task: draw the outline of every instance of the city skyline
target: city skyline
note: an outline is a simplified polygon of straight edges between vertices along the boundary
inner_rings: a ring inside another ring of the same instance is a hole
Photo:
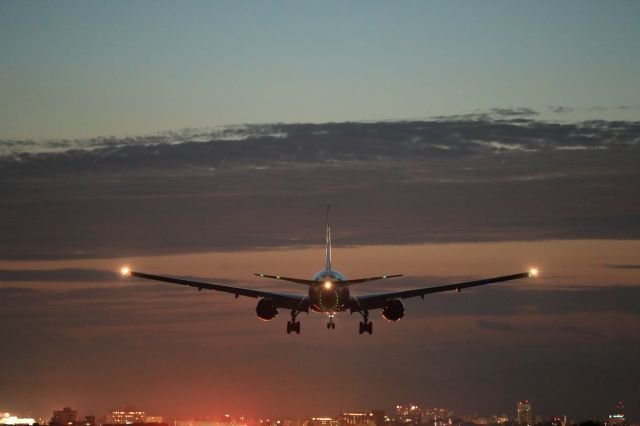
[[[443,407],[432,407],[412,402],[393,405],[391,409],[380,407],[363,411],[345,409],[336,414],[322,413],[313,413],[295,417],[284,414],[277,416],[247,416],[241,413],[223,413],[181,417],[169,416],[158,413],[151,415],[144,410],[131,405],[111,409],[104,415],[87,414],[81,415],[80,410],[69,407],[53,410],[53,415],[47,420],[46,415],[37,419],[31,418],[18,418],[7,413],[0,417],[0,424],[9,425],[31,425],[36,423],[42,425],[86,426],[126,424],[149,425],[164,424],[178,426],[188,425],[193,426],[193,422],[200,422],[204,425],[237,424],[275,424],[290,425],[301,424],[307,421],[321,421],[321,424],[341,426],[360,424],[418,425],[442,426],[455,424],[498,425],[512,424],[526,426],[537,424],[556,426],[564,426],[586,422],[599,422],[605,426],[626,426],[636,424],[625,415],[625,407],[622,401],[616,402],[610,413],[600,418],[579,419],[571,418],[564,414],[542,415],[534,410],[532,401],[523,400],[517,402],[515,414],[500,413],[484,414],[474,413],[457,413],[454,409]]]

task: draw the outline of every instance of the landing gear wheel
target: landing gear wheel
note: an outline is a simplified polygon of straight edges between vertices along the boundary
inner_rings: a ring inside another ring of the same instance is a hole
[[[300,322],[298,321],[295,322],[289,321],[287,323],[287,334],[294,332],[297,334],[300,334]]]
[[[373,331],[373,323],[368,320],[368,311],[360,312],[363,316],[364,321],[359,322],[359,334],[364,334],[365,332],[371,335]]]
[[[297,334],[300,334],[300,322],[295,320],[297,319],[296,318],[297,312],[296,312],[292,310],[291,313],[291,321],[287,321],[287,334],[294,332]]]
[[[333,319],[334,317],[332,313],[330,316],[329,314],[329,322],[327,324],[327,329],[335,329],[335,322],[334,324]]]
[[[359,334],[364,334],[365,332],[371,335],[373,331],[373,323],[371,322],[362,322],[362,320],[359,324]]]

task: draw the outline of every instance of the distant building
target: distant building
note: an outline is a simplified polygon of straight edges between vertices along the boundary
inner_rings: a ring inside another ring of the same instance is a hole
[[[624,411],[624,405],[621,400],[615,407],[614,413],[610,414],[606,420],[605,423],[606,426],[629,426],[625,416]]]
[[[125,407],[122,409],[116,410],[112,410],[108,413],[107,418],[107,424],[121,425],[136,424],[145,423],[147,417],[145,411],[138,410],[132,407]]]
[[[375,409],[371,411],[376,426],[385,426],[387,422],[386,414],[386,410]]]
[[[173,426],[248,426],[247,418],[241,417],[238,419],[231,417],[228,413],[221,417],[203,417],[192,419],[174,420],[172,423]],[[261,419],[258,424],[261,426],[283,426],[280,420]]]
[[[339,419],[330,417],[315,417],[307,419],[303,422],[303,426],[340,426],[340,422]]]
[[[396,405],[396,423],[401,424],[405,424],[418,425],[422,423],[422,416],[423,414],[421,409],[418,405],[412,404],[407,405]]]
[[[534,426],[534,417],[532,408],[531,403],[527,400],[518,402],[517,407],[517,415],[516,419],[518,424],[522,426]]]
[[[54,410],[50,423],[57,425],[75,425],[78,421],[78,414],[77,410],[73,410],[69,407],[65,407],[61,410]]]
[[[340,426],[350,426],[361,425],[376,426],[374,414],[370,412],[366,413],[356,412],[351,412],[349,413],[340,413],[339,420]]]
[[[422,411],[423,413],[422,422],[434,426],[444,426],[451,425],[453,420],[454,415],[454,411],[444,408],[426,408]]]

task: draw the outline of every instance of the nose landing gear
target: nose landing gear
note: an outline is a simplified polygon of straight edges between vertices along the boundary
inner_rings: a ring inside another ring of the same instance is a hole
[[[329,319],[329,322],[327,324],[327,329],[335,329],[335,323],[333,322],[334,314],[330,314],[328,315]]]

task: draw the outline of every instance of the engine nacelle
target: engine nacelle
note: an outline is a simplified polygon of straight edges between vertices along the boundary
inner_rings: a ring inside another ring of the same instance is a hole
[[[391,299],[393,300],[388,300],[383,310],[382,311],[382,315],[386,320],[391,321],[396,321],[403,317],[405,309],[403,304],[400,299]]]
[[[266,298],[261,298],[257,304],[256,309],[256,313],[258,317],[262,320],[267,321],[274,319],[278,315],[279,311],[273,300]]]

